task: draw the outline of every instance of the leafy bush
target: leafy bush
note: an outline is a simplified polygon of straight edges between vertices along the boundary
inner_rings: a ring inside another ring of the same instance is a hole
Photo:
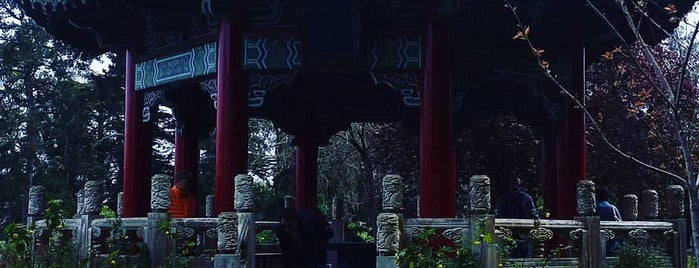
[[[657,267],[662,264],[661,258],[661,252],[657,249],[652,247],[637,245],[633,243],[624,243],[618,250],[616,253],[619,258],[619,262],[618,267],[625,267],[648,268]]]
[[[50,268],[65,267],[78,267],[82,265],[76,248],[69,237],[66,237],[64,233],[64,220],[67,214],[63,209],[63,201],[59,199],[52,199],[47,202],[47,207],[44,213],[46,225],[46,229],[42,231],[47,235],[47,239],[44,241],[39,240],[36,247],[34,256],[31,255],[35,234],[35,225],[26,226],[15,224],[10,224],[5,227],[1,236],[0,247],[0,265],[7,268],[44,267]]]
[[[429,267],[446,268],[453,267],[465,268],[470,267],[478,267],[471,253],[469,243],[458,242],[456,245],[445,245],[442,236],[437,234],[435,229],[428,229],[422,230],[414,237],[414,241],[409,246],[399,251],[397,261],[400,268]]]
[[[261,244],[276,244],[278,240],[276,235],[274,231],[267,229],[269,230],[264,230],[256,234],[256,243]]]
[[[353,221],[347,225],[347,229],[352,236],[357,239],[363,242],[371,243],[374,242],[374,237],[372,234],[372,228],[365,223],[366,222],[358,221]]]

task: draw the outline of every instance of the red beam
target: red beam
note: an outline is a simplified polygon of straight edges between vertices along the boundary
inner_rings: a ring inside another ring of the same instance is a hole
[[[146,216],[150,206],[150,181],[152,149],[152,137],[151,124],[142,122],[142,114],[144,102],[143,93],[135,91],[135,67],[134,56],[128,49],[126,53],[125,110],[124,150],[124,167],[123,190],[124,194],[123,217],[137,217]]]
[[[246,77],[241,67],[242,57],[242,26],[226,20],[220,20],[218,52],[217,93],[216,151],[215,208],[216,213],[234,211],[234,177],[238,174],[247,174],[247,156],[248,130]]]
[[[421,217],[454,217],[456,213],[456,181],[453,170],[452,134],[451,101],[451,77],[449,57],[449,25],[447,16],[433,16],[427,24],[425,66],[421,76],[420,131],[420,211]]]

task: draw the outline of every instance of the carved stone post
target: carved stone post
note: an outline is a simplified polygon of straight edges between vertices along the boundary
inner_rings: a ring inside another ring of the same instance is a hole
[[[632,194],[626,194],[623,198],[621,209],[621,214],[622,218],[624,221],[628,221],[637,220],[638,218],[638,198],[636,195]]]
[[[151,257],[152,267],[158,267],[162,265],[165,257],[171,254],[175,248],[175,242],[173,238],[161,228],[166,220],[169,226],[170,216],[167,211],[170,205],[170,199],[169,192],[172,181],[172,177],[162,174],[157,174],[152,177],[151,184],[151,211],[153,212],[148,213],[146,237],[145,240]]]
[[[605,263],[604,260],[605,255],[603,238],[601,233],[600,224],[600,218],[595,215],[596,211],[595,188],[594,182],[589,180],[581,180],[576,185],[577,209],[578,217],[574,218],[583,223],[582,240],[581,267],[602,267],[601,265]]]
[[[124,194],[123,192],[119,192],[117,196],[117,205],[116,212],[118,216],[118,217],[122,217],[123,213],[124,201]]]
[[[45,187],[41,186],[33,186],[29,188],[28,201],[28,213],[27,224],[29,225],[34,223],[43,217],[44,212],[46,208],[46,204]]]
[[[294,208],[295,206],[295,197],[293,196],[288,195],[284,197],[284,207],[287,208]]]
[[[77,215],[81,215],[84,214],[84,189],[80,189],[76,194],[76,213]]]
[[[687,233],[686,220],[684,217],[684,200],[685,196],[683,187],[679,185],[669,185],[666,189],[666,197],[668,200],[668,209],[667,207],[669,221],[673,223],[673,230],[668,238],[671,239],[673,267],[686,268],[687,266],[687,261],[685,249],[687,248]]]
[[[330,240],[331,243],[341,243],[345,241],[345,230],[343,218],[344,214],[344,202],[342,198],[338,197],[334,197],[332,203],[332,223],[333,235]],[[328,264],[334,267],[338,267],[338,256],[337,251],[329,251],[327,254]]]
[[[658,195],[657,191],[653,190],[646,190],[642,192],[642,198],[641,215],[642,219],[650,220],[651,219],[658,219],[658,212],[659,208],[658,203]]]
[[[207,195],[206,198],[205,212],[205,216],[208,218],[211,218],[215,216],[215,207],[214,209],[215,203],[215,195]]]
[[[170,203],[170,190],[172,183],[172,179],[170,176],[162,174],[157,174],[152,177],[151,190],[151,210],[154,212],[165,212],[169,209]]]
[[[402,177],[398,175],[385,175],[382,181],[382,192],[383,190],[382,199],[382,208],[384,212],[389,212],[400,213],[403,208],[403,190]]]
[[[29,188],[28,199],[28,207],[27,226],[31,225],[35,223],[43,218],[46,207],[46,203],[45,188],[42,186],[33,186]],[[33,255],[36,251],[41,251],[46,243],[47,239],[47,233],[49,232],[44,232],[44,235],[40,235],[40,232],[34,232],[31,250]]]
[[[378,256],[377,257],[377,268],[397,268],[396,255],[399,250],[399,243],[401,234],[400,225],[400,220],[398,215],[394,213],[380,213],[377,218],[377,236],[376,243]]]
[[[99,215],[101,208],[103,197],[103,192],[102,183],[98,181],[87,181],[82,189],[83,195],[82,213],[80,216],[81,223],[79,232],[79,237],[78,250],[81,257],[88,258],[90,253],[92,239],[91,222],[95,219],[100,217]]]
[[[239,253],[241,256],[245,256],[246,267],[255,267],[255,221],[253,212],[254,206],[253,177],[246,174],[240,174],[235,177],[235,191],[234,204],[237,213],[239,238],[238,236],[238,245],[241,250]]]
[[[472,228],[471,237],[466,241],[473,241],[482,235],[488,235],[495,237],[494,225],[495,219],[494,215],[489,213],[491,209],[490,180],[486,175],[475,175],[469,178],[469,198],[470,226],[480,226],[477,228]],[[477,245],[472,245],[471,249],[475,259],[480,263],[480,267],[497,267],[498,259],[497,247],[493,244],[487,244]]]
[[[469,193],[470,209],[471,214],[485,214],[489,212],[491,208],[490,195],[490,181],[488,176],[482,175],[475,175],[470,178],[470,189]]]
[[[84,193],[84,202],[83,207],[85,215],[98,215],[101,210],[103,195],[103,191],[101,182],[97,181],[87,181],[85,184],[83,189]]]
[[[669,185],[666,189],[666,197],[668,200],[668,207],[667,209],[669,218],[680,218],[684,216],[684,190],[682,186],[678,185]]]
[[[217,245],[218,251],[214,259],[214,267],[219,268],[235,268],[240,266],[240,256],[237,251],[238,247],[238,222],[237,213],[233,212],[222,212],[218,217],[218,240]]]
[[[390,174],[383,177],[382,182],[382,211],[385,213],[380,213],[377,218],[377,225],[376,242],[378,255],[377,256],[377,268],[389,268],[396,267],[396,254],[400,249],[401,232],[403,216],[402,214],[403,206],[403,180],[400,175]]]
[[[576,191],[577,197],[577,212],[579,216],[594,216],[596,212],[595,187],[594,182],[589,180],[582,180],[577,183]]]

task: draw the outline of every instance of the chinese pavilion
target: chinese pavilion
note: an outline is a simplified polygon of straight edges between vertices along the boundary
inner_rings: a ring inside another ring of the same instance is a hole
[[[572,218],[575,213],[575,183],[586,178],[584,116],[541,73],[530,49],[520,40],[512,40],[519,24],[503,0],[268,0],[261,1],[188,0],[15,0],[26,13],[51,34],[86,53],[95,55],[107,51],[127,54],[124,160],[124,216],[144,216],[148,212],[151,147],[152,141],[150,111],[160,103],[173,107],[177,122],[175,170],[198,168],[198,140],[212,128],[216,128],[215,212],[233,211],[233,176],[247,171],[248,117],[270,118],[277,126],[296,137],[296,207],[315,207],[317,200],[317,148],[333,134],[348,127],[351,122],[404,121],[419,127],[420,147],[420,209],[422,217],[454,217],[456,213],[456,165],[452,137],[475,117],[498,114],[510,114],[542,130],[546,200],[556,218]],[[589,0],[532,0],[512,1],[523,23],[531,28],[531,41],[545,50],[553,70],[573,93],[583,96],[585,62],[612,48],[617,42],[607,23],[625,28],[616,1]],[[649,13],[667,30],[677,26],[661,8],[668,5],[668,0],[655,0]],[[665,35],[648,24],[642,26],[648,42],[657,42]],[[695,1],[673,1],[680,14],[686,12]],[[603,22],[588,4],[593,5],[612,19]],[[621,30],[621,34],[633,41],[631,34]]]

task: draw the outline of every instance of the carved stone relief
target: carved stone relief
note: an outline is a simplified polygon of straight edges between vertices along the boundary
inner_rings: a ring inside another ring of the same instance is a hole
[[[403,206],[403,190],[402,177],[398,175],[385,175],[382,181],[382,188],[383,192],[382,199],[382,208],[387,211],[398,211],[402,210]]]
[[[577,199],[577,211],[578,215],[583,216],[591,216],[595,215],[596,211],[595,189],[595,185],[593,181],[589,180],[582,180],[577,183],[576,187]]]
[[[252,210],[254,207],[253,179],[252,176],[245,174],[240,174],[235,177],[235,192],[234,205],[237,211],[246,210],[244,211]]]
[[[172,179],[170,176],[162,174],[156,174],[152,177],[151,186],[151,209],[155,212],[163,212],[167,211],[170,205],[170,190]]]
[[[391,213],[380,213],[377,218],[377,225],[378,229],[376,243],[378,255],[391,256],[397,253],[399,249],[400,232],[399,225],[399,218],[397,214]]]
[[[491,210],[490,195],[490,179],[485,175],[475,175],[470,178],[470,190],[469,194],[470,204],[470,212],[476,214],[482,214],[487,213]]]

